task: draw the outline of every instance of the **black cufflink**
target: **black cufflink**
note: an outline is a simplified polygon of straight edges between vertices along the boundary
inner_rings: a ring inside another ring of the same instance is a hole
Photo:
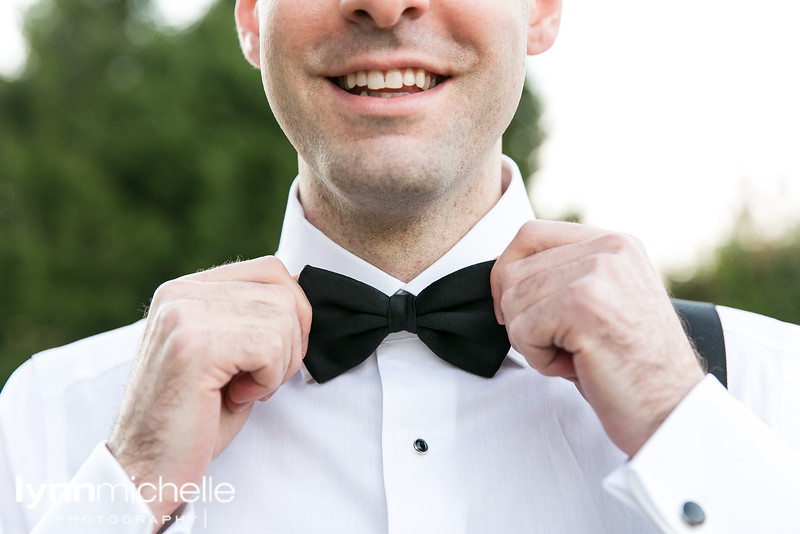
[[[703,524],[705,520],[705,514],[703,509],[696,503],[692,501],[686,501],[683,506],[683,518],[686,523],[691,526],[697,526]]]

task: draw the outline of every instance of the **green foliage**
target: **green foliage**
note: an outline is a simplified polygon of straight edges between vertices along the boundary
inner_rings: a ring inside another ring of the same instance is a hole
[[[524,178],[529,186],[533,174],[538,170],[538,150],[545,137],[539,122],[542,111],[541,103],[527,82],[524,87],[519,106],[516,113],[503,137],[503,151],[517,163]]]
[[[27,34],[32,55],[26,72],[19,80],[0,80],[0,385],[25,358],[40,350],[135,321],[160,282],[239,257],[257,257],[276,249],[287,190],[296,172],[296,157],[268,109],[257,72],[242,59],[233,25],[232,2],[219,1],[199,23],[182,34],[163,32],[146,20],[147,0],[47,0],[37,6],[28,19]],[[509,133],[507,149],[529,175],[535,164],[533,154],[542,136],[536,126],[540,106],[528,89]]]
[[[241,256],[254,257],[275,250],[288,187],[296,171],[296,157],[270,113],[261,89],[259,74],[241,59],[229,4],[220,2],[192,31],[172,35],[160,32],[136,15],[141,6],[108,0],[89,4],[79,0],[60,0],[42,7],[27,28],[33,55],[28,72],[19,80],[0,83],[0,297],[1,378],[33,352],[137,320],[154,289],[162,281]]]
[[[717,250],[712,260],[687,280],[674,279],[669,283],[675,297],[716,303],[759,313],[793,323],[800,324],[800,226],[788,233],[784,239],[766,242],[760,242],[737,234]]]

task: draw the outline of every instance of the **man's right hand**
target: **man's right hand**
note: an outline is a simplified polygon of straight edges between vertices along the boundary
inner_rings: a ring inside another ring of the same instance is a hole
[[[137,485],[173,483],[179,488],[201,482],[212,460],[227,447],[242,428],[255,401],[266,400],[299,369],[306,350],[311,321],[311,307],[302,290],[280,261],[272,256],[227,265],[167,282],[156,291],[150,307],[144,335],[115,428],[108,443],[108,448]],[[169,499],[165,502],[152,501],[150,505],[156,518],[170,515],[182,502]],[[143,486],[141,493],[146,500],[155,496],[143,490],[151,486]]]

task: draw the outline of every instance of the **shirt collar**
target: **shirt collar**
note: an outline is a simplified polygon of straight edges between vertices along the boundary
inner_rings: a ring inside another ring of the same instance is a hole
[[[415,295],[433,282],[464,267],[497,258],[505,249],[525,222],[535,218],[519,169],[510,158],[502,156],[502,180],[503,194],[493,208],[471,228],[469,232],[452,248],[433,264],[408,283],[395,278],[338,245],[306,220],[298,195],[298,179],[294,181],[291,187],[283,224],[280,242],[276,254],[292,275],[299,274],[303,267],[309,265],[339,273],[374,287],[387,295],[392,295],[401,289]],[[507,357],[519,366],[528,366],[523,356],[512,349]],[[303,366],[303,374],[307,381],[310,377]]]

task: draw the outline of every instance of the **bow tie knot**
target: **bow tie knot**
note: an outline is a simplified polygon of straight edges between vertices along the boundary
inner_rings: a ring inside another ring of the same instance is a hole
[[[297,280],[312,306],[313,315],[308,347],[304,363],[310,374],[320,383],[331,379],[363,362],[373,353],[388,334],[403,331],[413,333],[440,358],[471,373],[486,377],[494,376],[511,347],[504,326],[497,323],[494,313],[489,277],[494,261],[489,261],[459,270],[431,284],[417,296],[401,291],[389,297],[372,287],[342,275],[310,266],[304,268]]]
[[[395,294],[389,298],[387,316],[389,333],[394,333],[404,331],[416,334],[417,330],[416,296],[402,291]]]

